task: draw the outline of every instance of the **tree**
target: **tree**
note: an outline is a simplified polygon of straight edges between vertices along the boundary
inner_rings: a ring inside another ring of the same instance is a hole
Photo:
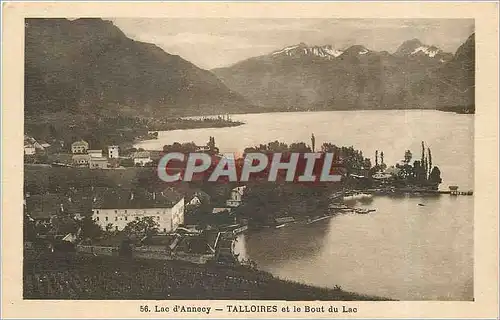
[[[412,158],[412,154],[410,150],[406,150],[405,152],[404,159],[404,163],[407,165],[411,162]]]
[[[376,150],[375,155],[375,166],[378,167],[378,150]]]
[[[430,179],[432,164],[432,157],[430,148],[427,149],[428,153],[428,175],[429,179]]]
[[[440,176],[440,170],[436,165],[432,170],[429,177],[429,181],[434,184],[438,184],[442,182],[442,180]]]
[[[91,216],[86,216],[81,220],[76,222],[81,231],[80,232],[80,237],[84,239],[91,238],[89,239],[94,239],[98,237],[102,234],[102,228],[93,220]]]
[[[75,220],[68,215],[58,215],[60,216],[56,216],[51,219],[51,223],[56,234],[61,234],[76,233],[78,229],[78,226]]]
[[[107,233],[111,233],[114,229],[113,225],[112,223],[108,223],[105,228],[105,230]]]
[[[208,146],[210,150],[214,150],[216,147],[215,138],[211,136],[209,138],[209,142],[207,143],[207,147]]]
[[[301,143],[292,143],[289,147],[289,151],[292,152],[306,153],[311,152],[311,149],[303,142],[299,142]]]
[[[421,160],[420,162],[423,166],[425,162],[425,150],[424,141],[422,141],[421,144],[421,149],[422,147],[421,154]]]
[[[128,223],[124,230],[127,234],[136,236],[141,237],[154,235],[159,232],[159,222],[155,221],[154,217],[142,217]]]

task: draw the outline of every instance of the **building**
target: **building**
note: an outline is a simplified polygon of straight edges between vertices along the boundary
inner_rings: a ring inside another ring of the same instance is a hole
[[[35,155],[36,151],[36,149],[34,145],[30,143],[26,143],[25,141],[24,148],[24,154],[27,155]]]
[[[231,198],[226,201],[226,205],[229,207],[238,207],[242,202],[242,197],[243,197],[246,186],[242,186],[232,189],[231,194]]]
[[[27,155],[33,155],[37,153],[38,152],[43,152],[46,148],[41,144],[34,138],[30,136],[25,135],[24,138],[24,154]],[[49,146],[51,145],[45,144]]]
[[[212,214],[219,214],[226,213],[231,214],[232,212],[232,208],[230,207],[214,207],[212,211]]]
[[[134,165],[138,165],[143,166],[147,164],[152,162],[151,155],[149,151],[140,151],[134,153],[133,156]]]
[[[47,149],[51,147],[52,146],[48,143],[44,141],[39,141],[40,146],[44,149]]]
[[[115,145],[111,145],[113,146],[108,146],[108,158],[119,158],[119,147]]]
[[[104,169],[108,168],[108,159],[104,157],[94,157],[90,156],[89,167],[92,169]]]
[[[115,230],[122,230],[126,227],[128,223],[137,219],[147,217],[152,217],[159,225],[159,231],[163,233],[172,232],[180,225],[184,223],[184,197],[178,193],[169,191],[158,193],[143,193],[139,194],[132,192],[120,192],[102,195],[98,198],[94,199],[92,207],[92,217],[104,230],[109,225]]]
[[[74,154],[72,157],[72,159],[73,165],[78,166],[89,166],[90,158],[90,156],[86,154]]]
[[[188,203],[190,205],[197,206],[201,204],[201,201],[199,197],[195,195]]]
[[[79,140],[72,143],[71,148],[72,153],[75,154],[82,154],[86,153],[89,147],[89,143],[83,140]]]
[[[103,156],[102,154],[102,150],[87,150],[87,154],[92,158],[102,158]]]

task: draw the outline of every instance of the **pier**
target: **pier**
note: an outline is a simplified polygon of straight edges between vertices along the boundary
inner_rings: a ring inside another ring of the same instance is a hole
[[[390,190],[384,189],[366,190],[365,193],[376,195],[404,194],[417,194],[430,195],[447,194],[451,196],[473,196],[473,190],[463,191],[460,190],[454,186],[450,186],[449,190],[440,190],[418,189],[388,189]]]

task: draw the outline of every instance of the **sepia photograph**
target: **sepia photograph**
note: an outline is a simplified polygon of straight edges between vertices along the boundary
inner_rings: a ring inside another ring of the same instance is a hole
[[[478,144],[478,123],[489,119],[476,111],[479,84],[477,52],[478,18],[432,17],[297,17],[291,14],[278,17],[198,16],[172,17],[89,14],[73,12],[57,16],[24,16],[24,33],[18,35],[22,47],[23,89],[20,124],[24,148],[15,169],[22,175],[22,203],[10,203],[22,211],[19,292],[22,302],[136,301],[133,316],[178,317],[264,314],[270,316],[285,312],[294,317],[355,316],[362,307],[356,302],[476,302],[484,296],[478,289],[478,235],[478,214],[499,216],[497,212],[479,208],[478,193],[493,182],[478,184],[479,152],[488,152]],[[496,136],[482,134],[480,139],[498,142]],[[498,167],[482,168],[498,178]],[[498,166],[496,155],[490,163]]]
[[[473,300],[473,183],[475,56],[474,21],[465,19],[115,19],[111,18],[41,19],[25,19],[25,135],[24,139],[25,247],[23,285],[25,299],[141,299],[402,300]],[[241,159],[248,153],[333,153],[336,162],[345,169],[340,182],[300,184],[289,181],[196,181],[162,182],[158,176],[159,158],[170,152],[210,154],[215,165],[230,153]]]

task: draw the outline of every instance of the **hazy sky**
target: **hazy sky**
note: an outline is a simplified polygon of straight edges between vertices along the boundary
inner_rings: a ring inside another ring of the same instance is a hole
[[[433,45],[452,53],[474,32],[474,19],[468,19],[291,19],[242,19],[231,18],[187,19],[181,18],[161,19],[116,18],[111,20],[129,37],[133,39],[156,44],[169,53],[179,55],[200,67],[207,69],[230,65],[246,58],[266,54],[278,49],[303,42],[309,45],[321,45],[330,44],[339,49],[356,44],[361,44],[372,50],[394,52],[400,44],[406,40],[417,38],[425,44]]]

